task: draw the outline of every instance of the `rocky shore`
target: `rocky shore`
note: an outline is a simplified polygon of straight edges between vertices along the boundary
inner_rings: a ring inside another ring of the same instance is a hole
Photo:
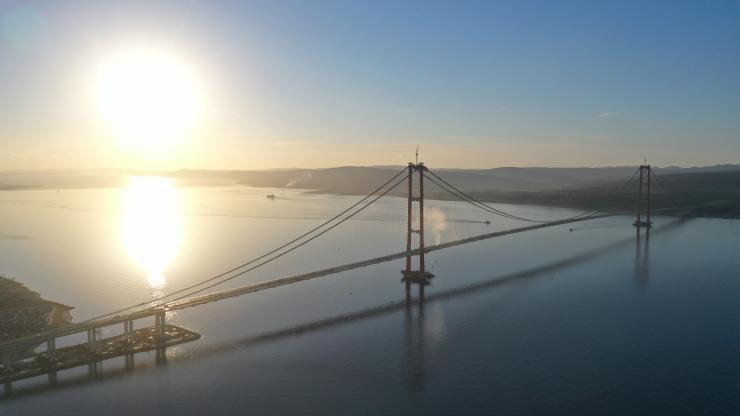
[[[71,322],[72,318],[70,311],[73,307],[42,298],[39,294],[14,279],[0,275],[0,342],[28,335]]]

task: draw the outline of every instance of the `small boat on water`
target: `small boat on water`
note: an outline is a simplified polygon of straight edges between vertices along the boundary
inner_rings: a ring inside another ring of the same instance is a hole
[[[275,199],[275,195],[273,194],[268,194],[267,193],[266,198],[271,199],[275,200],[273,199]]]

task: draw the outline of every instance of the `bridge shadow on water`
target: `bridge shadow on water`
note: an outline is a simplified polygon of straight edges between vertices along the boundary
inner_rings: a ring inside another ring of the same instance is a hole
[[[650,276],[649,259],[650,235],[649,231],[642,236],[638,228],[636,237],[635,250],[634,278],[636,286],[641,287],[645,287],[647,284]]]
[[[134,365],[133,355],[127,359],[125,366],[102,371],[102,363],[90,365],[87,374],[66,377],[62,380],[50,376],[48,384],[38,383],[16,392],[7,386],[0,402],[21,398],[54,390],[72,388],[130,374],[173,364],[183,365],[196,359],[203,359],[240,350],[247,347],[277,341],[399,312],[404,310],[404,340],[408,379],[407,388],[411,393],[423,391],[425,379],[425,321],[424,308],[430,303],[472,295],[520,280],[549,276],[556,271],[589,261],[634,244],[635,248],[635,284],[640,287],[645,286],[649,277],[649,236],[666,232],[683,224],[685,219],[671,221],[641,235],[638,229],[637,237],[630,237],[556,261],[509,274],[494,276],[485,280],[456,288],[424,295],[414,298],[397,301],[353,312],[252,335],[238,339],[188,350],[187,355],[168,358],[163,350],[156,354],[156,360],[145,360]]]

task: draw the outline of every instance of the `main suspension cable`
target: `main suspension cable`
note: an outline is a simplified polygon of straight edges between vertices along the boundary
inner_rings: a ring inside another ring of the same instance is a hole
[[[169,298],[196,288],[197,287],[225,276],[257,262],[283,249],[316,232],[358,206],[381,190],[401,175],[407,171],[404,167],[388,180],[370,193],[355,203],[338,214],[294,239],[275,248],[257,257],[221,273],[203,280],[199,282],[158,297],[154,299],[145,301],[104,314],[90,318],[83,322],[93,321],[125,312],[140,307],[150,305],[154,302],[160,302],[165,299]]]
[[[566,218],[554,220],[538,220],[517,216],[493,207],[480,201],[451,184],[430,170],[429,174],[441,181],[451,189],[448,189],[430,178],[430,180],[438,186],[462,200],[493,214],[506,217],[512,219],[529,222],[538,223],[546,223],[556,221],[560,221],[579,218],[597,212],[594,210],[585,211],[574,216]]]
[[[498,210],[492,209],[484,204],[480,204],[475,201],[465,197],[463,194],[459,194],[455,189],[449,187],[443,183],[437,182],[433,177],[429,176],[425,178],[427,179],[441,189],[449,193],[462,201],[470,204],[475,207],[495,215],[501,216],[506,218],[518,220],[528,221],[530,220],[526,219],[520,218]]]
[[[264,261],[258,264],[231,276],[225,278],[199,289],[178,297],[168,302],[170,304],[189,297],[234,279],[275,260],[289,253],[319,237],[343,223],[359,213],[390,192],[407,179],[402,177],[400,180],[360,208],[335,224],[307,240],[302,242],[295,246]]]

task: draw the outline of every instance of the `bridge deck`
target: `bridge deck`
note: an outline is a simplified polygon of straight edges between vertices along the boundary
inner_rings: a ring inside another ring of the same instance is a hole
[[[155,350],[199,339],[201,334],[173,325],[165,325],[163,335],[158,335],[155,327],[149,327],[133,331],[131,341],[127,340],[125,335],[108,338],[95,342],[93,348],[87,343],[56,349],[55,354],[52,358],[47,352],[33,354],[31,358],[15,363],[9,368],[0,370],[0,383],[6,383],[94,363],[121,356],[142,352]]]
[[[188,298],[181,300],[167,303],[161,306],[162,310],[174,310],[187,308],[286,285],[394,260],[403,258],[409,255],[415,256],[419,254],[419,249],[409,252],[405,251],[324,269],[266,281]],[[99,320],[67,325],[61,328],[19,339],[0,343],[0,354],[6,351],[12,351],[40,344],[50,338],[59,337],[95,328],[117,324],[129,320],[155,316],[157,312],[154,308],[148,308],[128,314]],[[627,214],[628,212],[613,212],[608,213],[561,220],[494,232],[426,247],[423,252],[427,253],[488,239],[540,229],[561,225]],[[652,212],[669,211],[675,211],[675,208],[664,208]]]
[[[409,252],[401,252],[329,268],[272,280],[211,293],[206,295],[196,296],[176,302],[172,302],[165,304],[168,310],[182,309],[192,307],[233,297],[312,279],[390,261],[403,258],[410,254],[419,255],[419,249]],[[604,214],[545,223],[495,232],[426,247],[423,252],[427,253],[474,242],[528,231],[590,220],[615,216],[624,213],[609,213]]]

